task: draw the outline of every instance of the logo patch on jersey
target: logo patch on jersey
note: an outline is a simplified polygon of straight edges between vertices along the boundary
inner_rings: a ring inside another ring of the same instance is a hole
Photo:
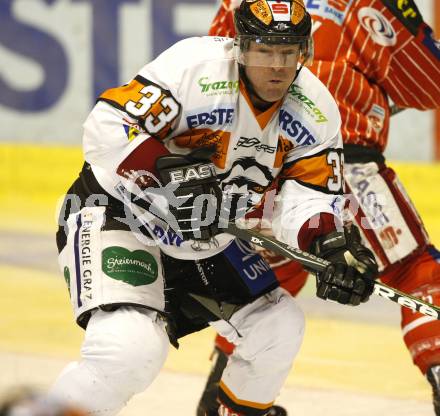
[[[123,127],[129,141],[131,141],[137,137],[143,130],[141,126],[136,122],[131,121],[125,118],[123,118]]]
[[[253,296],[276,284],[277,280],[272,270],[267,262],[250,245],[249,243],[237,239],[224,250],[223,252],[237,272],[238,272],[241,278]]]
[[[238,93],[239,89],[239,80],[225,80],[210,82],[208,77],[203,77],[198,80],[198,84],[201,88],[202,94],[206,94],[207,96],[220,95],[230,95],[234,93]]]
[[[280,129],[288,136],[293,139],[294,139],[297,144],[302,146],[311,145],[316,143],[316,139],[312,134],[303,124],[287,111],[283,109],[280,110],[279,119]]]
[[[383,193],[377,193],[377,186],[373,177],[369,179],[368,178],[362,168],[354,167],[350,172],[351,177],[349,185],[361,205],[362,209],[366,215],[368,223],[366,223],[365,228],[369,226],[373,229],[381,228],[390,223],[390,218],[385,214],[387,202],[386,197]]]
[[[373,129],[376,133],[379,133],[384,128],[385,110],[377,104],[373,104],[373,105],[367,115],[368,119],[369,127]]]
[[[221,127],[225,125],[231,125],[233,121],[234,112],[234,108],[219,108],[209,111],[203,111],[193,114],[191,114],[186,117],[188,128],[190,129],[201,126],[214,126]]]
[[[358,18],[363,28],[367,30],[370,35],[373,42],[386,47],[395,45],[397,41],[397,37],[393,27],[386,17],[381,13],[377,10],[370,7],[364,7],[359,10],[358,14]]]
[[[284,159],[288,152],[290,152],[294,147],[293,143],[289,140],[281,135],[280,134],[278,141],[276,155],[274,164],[274,168],[279,168],[283,165]]]
[[[227,172],[217,175],[221,183],[222,188],[224,189],[228,188],[228,193],[255,194],[262,194],[271,183],[273,179],[271,169],[257,162],[254,157],[243,157],[234,161],[231,167]]]
[[[203,129],[192,129],[177,136],[172,140],[178,147],[192,148],[216,146],[216,151],[212,158],[213,161],[217,167],[224,169],[225,165],[227,152],[229,145],[230,137],[231,133],[220,130],[214,130],[202,128]]]
[[[399,244],[399,237],[402,233],[402,229],[397,229],[392,226],[387,226],[389,227],[385,227],[379,234],[379,237],[381,241],[384,248],[389,250]]]
[[[136,127],[132,127],[125,125],[123,126],[126,134],[129,141],[131,141],[135,138],[140,134],[140,131],[135,128]]]
[[[146,251],[140,250],[131,251],[123,247],[112,246],[104,249],[102,253],[102,269],[105,274],[113,279],[121,281],[133,286],[147,285],[152,283],[158,278],[158,266],[156,261],[152,255]]]
[[[306,8],[310,14],[314,15],[318,15],[326,19],[332,20],[341,27],[348,13],[348,11],[353,1],[354,0],[306,0]]]
[[[322,113],[320,109],[316,107],[315,103],[305,95],[302,92],[302,88],[297,85],[292,84],[288,91],[290,96],[294,98],[297,103],[302,103],[306,112],[318,123],[327,122],[328,120],[326,116]]]
[[[253,147],[259,152],[260,151],[270,153],[274,153],[276,149],[275,146],[270,146],[263,143],[257,138],[252,138],[240,137],[234,149],[235,150],[240,147],[250,148]]]

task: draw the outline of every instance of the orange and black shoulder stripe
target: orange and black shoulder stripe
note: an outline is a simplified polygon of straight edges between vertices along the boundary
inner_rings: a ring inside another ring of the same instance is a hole
[[[292,162],[288,162],[284,165],[279,177],[282,185],[286,180],[294,180],[302,185],[325,193],[338,194],[342,194],[344,185],[343,180],[343,149],[327,149],[316,154],[298,159]]]
[[[150,134],[162,139],[168,135],[172,130],[172,125],[174,121],[180,113],[181,107],[172,95],[170,91],[163,88],[157,84],[139,75],[128,84],[107,90],[99,97],[97,101],[104,101],[120,110],[125,112],[130,116],[138,120],[140,125]]]

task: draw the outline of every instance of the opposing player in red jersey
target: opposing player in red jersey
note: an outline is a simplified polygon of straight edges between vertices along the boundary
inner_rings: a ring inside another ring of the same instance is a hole
[[[421,220],[394,171],[385,164],[383,153],[387,143],[390,119],[390,99],[399,107],[427,110],[440,107],[440,44],[433,39],[432,30],[424,21],[414,1],[380,0],[305,0],[305,5],[314,20],[313,29],[316,48],[312,70],[330,90],[339,106],[342,118],[342,135],[344,143],[346,192],[352,195],[347,214],[360,228],[366,245],[374,251],[382,271],[381,280],[387,284],[440,306],[440,254],[431,244]],[[433,386],[433,398],[436,415],[440,416],[440,321],[402,308],[402,331],[405,343],[415,363]],[[220,377],[233,346],[221,337],[217,336],[214,365],[198,408],[198,415],[216,415],[216,382]],[[305,283],[308,274],[295,262],[276,256],[271,259],[272,267],[283,286],[295,296]],[[233,11],[242,0],[223,0],[208,34],[216,36],[234,37]],[[325,117],[310,99],[300,91],[292,92],[306,102],[317,117]],[[270,415],[287,415],[283,408],[275,406]]]

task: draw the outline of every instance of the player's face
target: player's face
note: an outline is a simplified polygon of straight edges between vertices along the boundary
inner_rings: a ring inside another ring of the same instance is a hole
[[[252,42],[249,46],[249,58],[245,67],[247,77],[253,88],[260,98],[267,102],[275,102],[279,100],[284,96],[295,77],[297,68],[299,49],[299,45],[271,45],[259,44]],[[259,98],[255,97],[256,101]]]

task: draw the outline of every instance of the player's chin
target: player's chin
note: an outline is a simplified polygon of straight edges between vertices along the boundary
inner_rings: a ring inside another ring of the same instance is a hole
[[[275,102],[283,98],[287,91],[287,87],[284,85],[278,85],[274,84],[276,85],[271,85],[269,86],[265,89],[263,94],[261,94],[261,98],[268,102]]]

